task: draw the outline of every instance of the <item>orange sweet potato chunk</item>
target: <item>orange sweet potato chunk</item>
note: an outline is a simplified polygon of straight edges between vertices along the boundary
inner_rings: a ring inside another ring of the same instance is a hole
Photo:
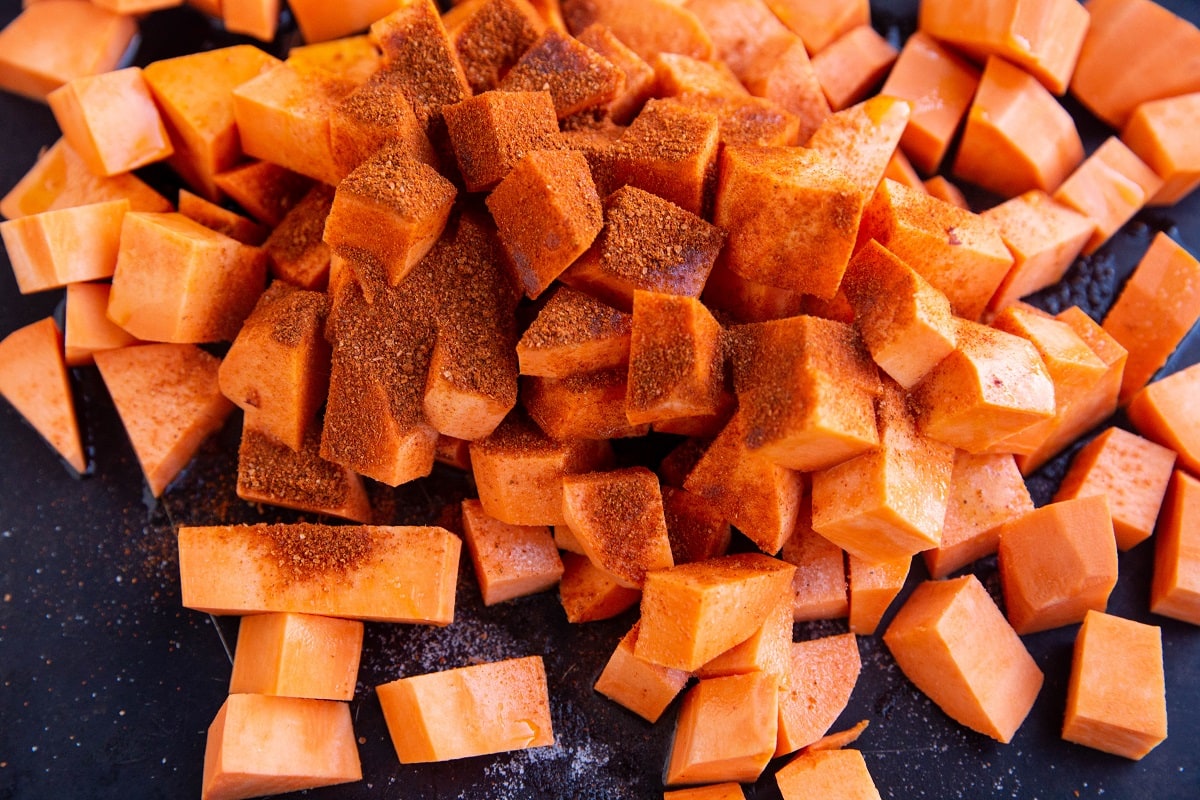
[[[555,378],[529,376],[522,381],[521,403],[540,428],[556,440],[587,439],[596,440],[643,436],[651,430],[648,422],[631,426],[626,415],[626,397],[628,393],[628,371],[619,367]]]
[[[556,586],[563,574],[563,566],[549,531],[545,526],[513,526],[487,516],[478,500],[463,500],[462,507],[464,538],[470,553],[485,605],[491,605],[546,590]]]
[[[596,567],[587,556],[571,552],[563,552],[562,556],[564,571],[559,587],[561,603],[568,621],[572,623],[580,623],[610,619],[637,605],[641,597],[640,591],[622,585],[610,574]]]
[[[596,691],[652,723],[657,721],[670,703],[683,689],[690,677],[689,672],[653,664],[637,658],[634,651],[639,627],[637,624],[622,638],[594,685]]]
[[[859,190],[864,202],[873,195],[896,151],[899,141],[910,117],[911,107],[907,101],[880,95],[837,112],[826,119],[807,142],[806,147],[825,157],[826,161],[841,171]]]
[[[243,617],[240,622],[230,683],[230,694],[252,694],[348,701],[353,699],[361,654],[364,628],[362,622],[300,613],[269,613]]]
[[[129,200],[121,199],[43,212],[0,223],[0,233],[12,267],[19,291],[23,294],[58,288],[69,284],[111,277],[116,268],[123,219],[130,207]]]
[[[1150,607],[1152,612],[1200,626],[1200,536],[1200,480],[1181,470],[1176,470],[1172,477],[1160,516],[1156,542],[1154,574],[1151,588]]]
[[[663,800],[745,800],[745,795],[741,785],[736,782],[728,782],[717,784],[667,791],[663,792]]]
[[[860,751],[849,749],[835,749],[805,752],[787,764],[776,773],[776,780],[784,800],[803,800],[810,797],[825,797],[843,800],[879,800],[880,795],[868,770],[865,760]]]
[[[794,752],[819,740],[831,727],[846,707],[861,670],[861,662],[856,638],[853,632],[793,643],[789,647],[789,671],[786,683],[780,690],[778,731],[775,755],[779,756]]]
[[[756,781],[773,755],[778,714],[778,677],[770,673],[754,672],[748,674],[700,680],[686,695],[681,706],[665,776],[667,786],[724,781],[749,782]]]
[[[245,244],[256,246],[262,245],[270,233],[267,228],[248,218],[181,188],[179,192],[178,207],[180,213],[209,228]]]
[[[847,559],[847,576],[849,591],[849,627],[852,632],[862,635],[874,634],[888,608],[903,588],[911,567],[912,557],[903,557],[893,560],[871,563],[851,555]]]
[[[897,59],[897,50],[869,25],[863,25],[846,32],[813,58],[813,67],[832,109],[837,112],[865,98],[872,89],[878,86]]]
[[[1147,199],[1147,205],[1172,205],[1191,193],[1200,183],[1200,152],[1193,139],[1183,132],[1195,127],[1200,120],[1200,91],[1156,101],[1148,101],[1137,106],[1121,134],[1122,141],[1164,181],[1161,188]]]
[[[305,41],[309,43],[321,42],[342,37],[363,29],[394,11],[398,4],[397,0],[354,0],[333,4],[320,0],[296,0],[289,5]]]
[[[713,46],[711,38],[694,15],[678,3],[666,0],[563,0],[563,16],[570,31],[576,35],[593,24],[600,23],[611,29],[614,35],[643,59],[649,61],[659,52],[677,53],[703,60],[713,55]]]
[[[548,86],[559,118],[563,119],[579,112],[607,106],[625,90],[625,73],[585,43],[550,27],[529,48],[503,79],[498,88],[505,91],[536,91]]]
[[[1150,439],[1175,451],[1180,464],[1194,475],[1200,475],[1200,418],[1190,412],[1191,404],[1200,389],[1200,367],[1192,366],[1150,384],[1135,395],[1128,408],[1129,416],[1140,433]]]
[[[552,98],[548,91],[540,89],[536,91],[520,92],[488,91],[445,107],[444,112],[446,125],[457,163],[468,192],[486,192],[496,187],[528,152],[555,148],[558,126]]]
[[[152,494],[159,497],[170,482],[191,459],[206,438],[221,428],[233,406],[220,392],[218,385],[219,360],[191,344],[149,344],[122,348],[96,353],[95,360],[141,465]]]
[[[403,678],[375,687],[399,761],[404,764],[451,760],[480,755],[553,745],[555,740],[550,713],[546,675],[541,656],[530,656]]]
[[[92,365],[95,352],[123,347],[135,344],[137,340],[107,318],[107,309],[111,286],[104,283],[76,283],[67,286],[64,322],[64,343],[66,364],[71,367]]]
[[[1054,192],[1054,199],[1090,218],[1095,226],[1091,236],[1083,249],[1085,256],[1093,253],[1130,219],[1161,186],[1163,181],[1118,138],[1110,137],[1085,160]]]
[[[71,391],[63,355],[62,337],[53,318],[46,318],[9,333],[0,343],[0,393],[55,449],[77,472],[82,473],[87,467],[74,410]]]
[[[760,627],[747,639],[701,666],[694,674],[700,679],[758,672],[763,672],[776,675],[782,688],[788,681],[790,670],[790,647],[792,643],[793,620],[791,599],[785,596],[769,614]]]
[[[674,562],[679,564],[705,560],[725,555],[731,542],[731,528],[724,515],[705,499],[685,490],[664,484],[661,488],[666,525]]]
[[[525,331],[516,347],[521,374],[555,378],[625,366],[628,362],[632,327],[631,315],[603,303],[586,294],[562,286],[555,288],[536,318]]]
[[[843,34],[857,27],[870,24],[870,4],[864,0],[767,0],[766,4],[784,24],[802,38],[810,54],[816,55]]]
[[[303,199],[314,185],[311,179],[269,161],[252,160],[217,174],[213,179],[219,189],[234,200],[257,220],[271,227],[278,226],[287,213]]]
[[[811,500],[807,495],[800,510],[795,534],[784,544],[779,557],[797,567],[793,579],[793,617],[796,622],[845,617],[849,614],[848,591],[845,569],[845,554],[842,549],[814,531],[811,526]]]
[[[477,94],[498,88],[502,78],[537,41],[547,26],[535,8],[524,0],[465,0],[454,5],[442,18],[450,39],[454,46],[471,90]],[[540,90],[544,87],[539,84],[534,90]]]
[[[656,195],[696,215],[705,215],[711,197],[712,179],[720,143],[720,119],[716,113],[669,98],[650,100],[619,138],[613,157],[613,178],[617,186],[630,185]]]
[[[324,227],[333,202],[334,190],[323,184],[317,184],[290,209],[262,245],[267,256],[269,269],[272,276],[304,289],[321,290],[327,288],[331,257],[330,249],[323,241]]]
[[[238,454],[238,477],[236,490],[239,497],[250,502],[279,506],[364,523],[371,522],[373,514],[369,498],[361,477],[350,469],[323,459],[320,454],[320,430],[315,425],[309,429],[299,449],[283,444],[271,435],[244,423]]]
[[[621,87],[607,105],[608,116],[617,124],[626,124],[633,118],[649,98],[655,86],[655,74],[653,68],[615,36],[610,28],[597,22],[576,33],[576,39],[594,51],[621,71],[623,78]]]

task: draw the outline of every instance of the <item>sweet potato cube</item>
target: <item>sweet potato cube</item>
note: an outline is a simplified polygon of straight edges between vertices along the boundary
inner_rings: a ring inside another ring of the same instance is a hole
[[[798,139],[800,120],[780,104],[768,99],[754,97],[740,92],[736,94],[704,94],[693,92],[678,98],[676,102],[689,108],[714,114],[718,118],[719,141],[722,146],[777,146],[794,145]]]
[[[790,647],[792,643],[793,615],[791,598],[784,596],[758,629],[749,638],[709,661],[696,670],[695,676],[700,679],[756,672],[764,672],[776,675],[781,688],[787,683],[790,672]]]
[[[44,103],[50,93],[76,78],[104,73],[117,68],[139,30],[133,17],[114,13],[84,0],[50,0],[25,5],[24,10],[0,32],[0,88]]]
[[[181,214],[209,228],[245,244],[259,246],[263,244],[270,232],[266,227],[238,213],[229,210],[185,189],[181,188],[179,192],[178,209]]]
[[[847,580],[849,591],[849,627],[852,632],[862,635],[874,634],[887,609],[903,588],[911,567],[912,557],[907,557],[874,563],[865,561],[850,554],[847,558]]]
[[[1085,256],[1093,253],[1130,219],[1162,185],[1162,180],[1119,139],[1114,136],[1109,138],[1081,164],[1054,192],[1054,199],[1091,219],[1094,224],[1093,232],[1083,249]]]
[[[564,287],[557,287],[522,336],[516,347],[521,374],[555,378],[623,366],[628,364],[633,316],[600,302],[589,295]]]
[[[496,89],[504,76],[535,43],[547,27],[545,22],[533,7],[524,0],[467,0],[453,6],[442,18],[447,32],[454,46],[471,90],[477,94]],[[535,90],[541,90],[544,86],[538,85]]]
[[[85,366],[93,364],[93,353],[136,344],[137,340],[107,318],[107,309],[111,286],[104,283],[75,283],[67,286],[64,322],[64,337],[65,359],[67,366]]]
[[[1089,17],[1087,10],[1071,0],[1052,0],[1031,8],[1013,0],[999,3],[977,2],[964,3],[953,0],[927,0],[920,7],[919,26],[926,34],[957,48],[968,55],[981,60],[989,56],[998,55],[1033,75],[1053,94],[1062,95],[1067,89],[1088,29]]]
[[[745,794],[740,784],[736,782],[727,782],[719,784],[713,784],[705,786],[692,787],[664,792],[663,796],[664,800],[745,800]]]
[[[330,249],[323,241],[324,229],[334,198],[334,190],[324,184],[317,184],[287,213],[262,245],[268,259],[269,270],[274,277],[304,289],[321,290],[327,288],[331,254]]]
[[[81,443],[63,351],[62,335],[53,319],[49,317],[11,332],[0,343],[0,393],[45,439],[75,471],[82,473],[86,468],[86,460]]]
[[[982,212],[980,216],[994,224],[1005,244],[1013,255],[1014,263],[988,304],[989,309],[999,311],[1023,297],[1055,283],[1062,278],[1092,234],[1094,223],[1090,218],[1058,202],[1043,191],[1034,189],[1024,193]]]
[[[1156,235],[1147,251],[1137,265],[1103,322],[1104,330],[1129,351],[1123,378],[1119,400],[1124,405],[1152,378],[1200,317],[1200,264],[1194,256],[1164,233]]]
[[[636,656],[650,662],[690,672],[748,638],[760,627],[780,601],[789,595],[794,566],[761,554],[738,554],[649,572],[646,576],[641,605],[641,625],[635,649]]]
[[[625,88],[625,72],[585,43],[553,28],[548,28],[537,41],[533,43],[508,73],[498,87],[503,91],[539,91],[548,86],[559,120],[583,111],[607,105],[622,94]]]
[[[664,97],[678,97],[682,95],[700,95],[724,99],[736,96],[745,96],[749,94],[738,81],[735,74],[726,65],[705,61],[674,53],[659,53],[650,62],[655,71],[658,86],[657,93]]]
[[[857,185],[826,157],[806,149],[730,147],[722,150],[713,222],[730,233],[723,257],[731,270],[745,279],[829,299],[835,294],[853,249],[865,200]]]
[[[719,146],[720,126],[717,115],[668,99],[656,99],[648,102],[619,139],[613,167],[616,184],[633,186],[659,196],[696,215],[704,215]]]
[[[730,545],[731,531],[728,521],[713,505],[703,498],[682,489],[664,485],[661,489],[668,535],[674,562],[679,564],[705,560],[725,555]]]
[[[674,698],[682,691],[690,676],[688,672],[649,663],[638,658],[634,653],[639,625],[635,625],[621,640],[594,685],[596,691],[652,723],[656,722]]]
[[[1054,386],[1038,352],[1030,342],[1017,336],[965,320],[957,320],[957,345],[955,350],[938,364],[912,391],[921,434],[973,453],[984,452],[1039,421],[1053,416],[1055,412]]]
[[[801,473],[778,465],[760,452],[748,448],[745,442],[747,424],[741,413],[736,413],[711,444],[684,482],[685,489],[708,500],[732,523],[766,553],[776,554],[796,529],[797,510],[803,494],[803,479]]]
[[[1116,543],[1112,533],[1112,520],[1104,496],[1094,495],[1082,498],[1056,501],[1005,523],[1001,530],[999,549],[1000,572],[1008,618],[1014,630],[1020,634],[1033,633],[1081,621],[1089,609],[1103,611],[1117,579]]]
[[[1043,682],[1043,674],[978,579],[970,575],[955,580],[923,582],[904,604],[884,635],[884,642],[906,676],[950,717],[970,728],[1007,744],[1030,711]]]
[[[805,46],[812,55],[819,53],[840,36],[857,27],[870,24],[870,5],[862,0],[767,0],[766,4],[785,25],[803,39]]]
[[[214,180],[215,175],[234,167],[243,155],[237,128],[232,93],[235,88],[279,62],[259,48],[247,44],[229,47],[157,61],[145,66],[144,77],[159,107],[174,150],[169,162],[191,187],[207,199],[215,201],[219,198],[219,190]],[[205,81],[195,81],[194,75],[205,75]]]
[[[825,120],[808,141],[806,147],[823,156],[860,190],[864,202],[871,197],[878,186],[889,163],[894,155],[911,113],[908,101],[884,96],[878,96],[833,114]]]
[[[1167,737],[1167,718],[1161,628],[1095,611],[1089,611],[1075,642],[1062,735],[1065,740],[1134,760],[1140,760]]]
[[[971,320],[978,319],[1013,264],[1013,257],[993,224],[966,210],[940,200],[923,191],[911,189],[886,179],[880,185],[864,212],[859,234],[860,243],[872,238],[907,264],[947,297],[955,314]]]
[[[721,781],[752,782],[757,780],[773,755],[778,714],[778,677],[770,673],[754,672],[746,674],[700,680],[685,696],[681,707],[665,775],[665,783],[669,786],[692,783],[708,783]],[[731,736],[729,731],[740,731],[739,735]]]
[[[530,416],[544,432],[556,440],[587,439],[599,440],[647,435],[650,429],[649,423],[631,424],[626,416],[628,388],[628,371],[619,367],[557,378],[528,377],[522,381],[521,401]]]
[[[312,426],[298,450],[282,443],[271,435],[244,424],[238,455],[238,474],[236,491],[239,497],[249,502],[272,505],[364,523],[372,522],[372,507],[361,477],[350,469],[327,461],[320,456],[320,428]]]
[[[914,189],[922,189],[929,192],[929,188],[914,168],[903,150],[898,149],[893,152],[882,177],[891,179],[896,182]]]
[[[79,77],[50,93],[47,99],[66,140],[95,174],[105,176],[126,172],[171,156],[173,149],[152,95],[139,67],[131,67],[98,75]]]
[[[1116,427],[1110,427],[1082,448],[1075,456],[1055,496],[1055,502],[1098,495],[1106,497],[1119,551],[1127,550],[1151,536],[1176,460],[1175,453],[1165,447]]]
[[[970,104],[981,75],[976,68],[922,31],[917,31],[907,39],[880,93],[884,95],[907,101],[912,105],[912,114],[901,138],[900,146],[917,169],[927,174],[937,170]]]
[[[908,407],[906,394],[895,384],[887,384],[878,403],[879,447],[812,475],[812,523],[815,530],[853,556],[869,563],[894,561],[938,545],[948,499],[954,456],[952,447],[919,434]]]
[[[586,251],[602,228],[603,210],[585,157],[576,150],[531,150],[517,163],[486,199],[487,205],[496,223],[501,241],[526,295],[535,299],[573,262]]]
[[[997,56],[989,56],[969,111],[953,168],[954,175],[1009,198],[1033,188],[1053,192],[1083,159],[1084,153],[1081,139],[1071,116],[1036,78]]]
[[[469,448],[470,442],[466,440],[439,434],[435,449],[435,460],[439,463],[465,471],[469,471],[471,467]]]
[[[974,455],[957,450],[950,485],[950,492],[939,545],[921,554],[932,578],[943,578],[978,559],[995,553],[999,545],[1001,525],[1033,510],[1034,504],[1012,454],[988,454]]]
[[[235,694],[228,697],[208,729],[201,796],[203,800],[239,800],[277,792],[287,792],[340,784],[361,780],[362,773],[348,704],[327,700],[247,694]]]
[[[478,500],[464,500],[462,504],[464,538],[470,553],[485,605],[491,605],[546,590],[556,586],[563,574],[563,566],[549,531],[545,526],[517,526],[504,523],[487,516]]]
[[[872,239],[853,256],[841,285],[854,311],[855,325],[876,364],[903,388],[912,388],[955,347],[956,333],[949,301],[944,294],[936,289],[905,263]]]
[[[640,290],[694,297],[699,296],[725,237],[721,230],[666,200],[634,187],[623,187],[604,200],[604,226],[590,249],[561,275],[561,280],[573,288],[590,294],[623,311],[632,310],[635,290]]]
[[[382,67],[382,55],[368,35],[360,34],[309,44],[293,46],[287,52],[287,62],[298,69],[319,69],[346,77],[360,84],[364,83]]]
[[[376,72],[341,101],[331,112],[329,132],[334,161],[342,175],[348,175],[384,147],[390,145],[411,159],[436,167],[439,159],[403,90],[405,78],[402,73],[389,69]]]
[[[350,2],[332,5],[322,0],[299,0],[289,4],[304,40],[309,43],[320,42],[342,37],[365,28],[394,10],[398,4],[396,0],[354,0]]]
[[[597,440],[556,441],[548,437],[521,413],[508,417],[490,436],[472,443],[470,449],[473,474],[484,511],[490,516],[510,524],[521,525],[549,525],[566,524],[562,500],[562,480],[564,476],[602,469],[612,460],[611,446],[605,441]]]
[[[791,761],[776,773],[775,778],[784,800],[802,800],[809,797],[823,797],[832,800],[879,800],[880,796],[860,751],[851,749],[834,749],[805,752]]]
[[[24,294],[62,287],[68,284],[111,277],[116,268],[123,218],[130,208],[129,200],[123,199],[42,212],[0,223],[0,231],[19,291]]]
[[[1181,470],[1175,470],[1160,515],[1155,552],[1154,575],[1151,588],[1150,607],[1152,612],[1200,626],[1200,585],[1198,563],[1200,559],[1200,524],[1200,481]]]
[[[1200,418],[1190,412],[1190,403],[1200,389],[1200,367],[1192,366],[1150,384],[1136,394],[1128,407],[1129,416],[1140,433],[1150,439],[1175,451],[1180,465],[1194,474],[1200,474]]]
[[[491,191],[529,151],[555,148],[558,131],[557,118],[549,91],[540,90],[529,92],[512,92],[490,91],[445,107],[444,112],[447,128],[461,174],[469,192]]]
[[[1200,122],[1200,91],[1189,94],[1141,103],[1133,112],[1120,136],[1123,142],[1164,181],[1161,188],[1147,199],[1147,205],[1172,205],[1191,193],[1200,183],[1200,153],[1191,137],[1180,135],[1180,130],[1191,128]]]
[[[260,222],[272,227],[279,225],[285,216],[313,187],[313,180],[269,161],[251,161],[217,174],[213,179],[219,189],[228,195]]]
[[[274,40],[278,26],[282,0],[222,0],[222,17],[226,31],[250,36],[268,44]]]
[[[190,344],[152,344],[115,349],[95,354],[95,361],[132,444],[152,494],[157,498],[196,452],[207,437],[221,428],[233,406],[220,392],[218,385],[219,360]]]
[[[854,633],[846,633],[789,644],[789,673],[786,685],[780,687],[779,716],[775,756],[785,755],[816,742],[827,732],[847,705],[861,670],[861,661]]]
[[[709,446],[710,442],[701,438],[691,437],[680,443],[664,456],[660,462],[658,471],[664,486],[682,487],[687,476],[695,467],[702,457]]]
[[[553,745],[554,741],[545,669],[541,656],[530,656],[403,678],[376,687],[391,737],[401,763],[425,763]],[[463,725],[462,720],[471,720],[473,724]]]
[[[641,597],[640,591],[622,585],[610,574],[596,567],[587,556],[566,551],[562,556],[564,571],[559,587],[560,598],[567,620],[572,623],[580,623],[609,619],[617,616],[638,604]]]
[[[766,36],[743,65],[735,68],[739,77],[752,95],[774,101],[798,117],[800,123],[796,141],[804,143],[830,114],[831,110],[801,38],[789,31]]]
[[[761,0],[688,0],[687,7],[696,17],[712,38],[716,57],[728,67],[740,79],[749,63],[754,60],[763,43],[776,37],[793,36],[787,28]]]
[[[896,60],[898,52],[887,40],[874,31],[870,25],[862,25],[848,31],[817,54],[811,62],[832,109],[837,112],[861,100],[883,80]]]
[[[251,694],[347,701],[353,699],[361,653],[364,627],[362,622],[298,613],[269,613],[243,617],[240,622],[230,685],[230,694]]]
[[[724,359],[720,325],[697,298],[635,291],[626,413],[631,425],[717,413],[724,382]]]
[[[783,546],[779,557],[797,567],[793,579],[793,617],[796,622],[846,617],[849,613],[848,594],[845,566],[845,553],[841,548],[814,531],[811,524],[811,499],[807,496],[801,507],[795,533]]]
[[[610,28],[614,35],[645,60],[649,61],[659,52],[678,53],[700,59],[708,59],[713,55],[711,38],[693,14],[678,3],[667,0],[598,0],[587,3],[570,3],[562,11],[569,30],[573,33],[577,33],[594,24],[602,24]]]
[[[124,216],[117,262],[114,273],[108,313],[111,320],[142,340],[181,343],[232,341],[262,293],[266,276],[266,258],[260,248],[244,245],[176,213],[163,214],[131,212]]]
[[[701,297],[712,310],[725,312],[732,321],[747,323],[769,321],[798,315],[804,312],[808,299],[806,295],[748,280],[733,272],[723,258],[714,265]]]
[[[634,117],[654,91],[656,77],[653,68],[615,36],[610,28],[601,24],[593,24],[576,33],[576,39],[598,54],[619,70],[623,76],[621,86],[607,104],[608,116],[615,122],[624,124]]]

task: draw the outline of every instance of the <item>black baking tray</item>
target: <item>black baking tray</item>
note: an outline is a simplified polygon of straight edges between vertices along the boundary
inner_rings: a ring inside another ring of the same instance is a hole
[[[174,537],[175,525],[297,518],[237,500],[232,483],[239,421],[235,417],[158,502],[146,495],[136,461],[95,369],[74,369],[72,378],[92,474],[77,479],[6,403],[0,408],[0,797],[181,798],[198,797],[206,729],[226,695],[237,622],[188,611],[180,606]],[[312,798],[659,798],[676,705],[653,727],[593,692],[591,686],[617,642],[634,620],[633,612],[599,624],[569,626],[553,592],[485,609],[465,560],[457,594],[456,622],[444,629],[368,624],[359,685],[352,706],[364,772],[363,783],[308,792]],[[1003,746],[953,723],[904,678],[877,637],[859,637],[863,673],[836,730],[866,718],[871,724],[858,743],[882,796],[894,798],[1200,798],[1200,629],[1147,612],[1153,540],[1120,555],[1120,579],[1108,607],[1113,613],[1162,626],[1170,736],[1139,763],[1063,742],[1059,736],[1075,625],[1024,638],[1047,679],[1036,705],[1011,744]],[[392,750],[372,687],[405,675],[530,654],[545,656],[556,737],[554,747],[422,766],[400,766]],[[1144,211],[1098,254],[1077,263],[1062,286],[1038,294],[1034,301],[1053,311],[1075,302],[1100,318],[1155,232],[1164,230],[1194,253],[1200,252],[1200,196],[1170,208]],[[8,190],[58,134],[46,107],[6,95],[0,97],[0,193]],[[430,478],[394,489],[374,487],[373,499],[383,518],[400,523],[452,522],[455,503],[473,492],[465,476],[440,466]],[[214,29],[192,10],[178,9],[147,16],[135,63],[241,40]],[[0,265],[0,336],[60,310],[61,292],[19,296],[6,259]],[[916,2],[874,3],[874,25],[897,44],[915,27]],[[1038,504],[1048,501],[1071,453],[1067,453],[1030,480]],[[1089,150],[1110,133],[1068,97]],[[1165,372],[1200,361],[1200,339],[1193,334],[1170,361]],[[797,640],[845,631],[844,620],[796,625]],[[778,798],[772,775],[781,760],[745,791],[749,798]],[[994,559],[972,567],[993,593],[999,594]],[[1164,4],[1198,22],[1200,5],[1174,0]],[[654,445],[634,444],[621,453],[629,460],[643,458]],[[0,24],[19,13],[18,0],[2,0]],[[918,558],[904,594],[926,576]],[[170,183],[164,172],[149,170],[148,179]],[[273,48],[284,48],[290,35],[286,26]]]

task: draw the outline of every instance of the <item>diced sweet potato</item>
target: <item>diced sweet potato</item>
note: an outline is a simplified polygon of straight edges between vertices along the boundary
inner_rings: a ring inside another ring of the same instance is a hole
[[[725,783],[667,791],[663,793],[664,800],[745,800],[745,795],[741,786],[735,782],[727,782]]]
[[[586,110],[607,106],[625,90],[625,72],[585,43],[550,27],[529,48],[503,79],[498,88],[504,91],[539,91],[548,86],[558,117],[562,119]]]
[[[293,46],[287,52],[287,62],[298,69],[317,69],[343,76],[361,84],[379,71],[382,64],[382,56],[368,35],[362,34],[309,44]]]
[[[634,653],[639,625],[635,625],[621,640],[594,685],[596,691],[652,723],[656,722],[674,698],[682,691],[690,676],[688,672],[652,664],[638,658]]]
[[[361,477],[350,469],[327,461],[320,456],[320,433],[317,427],[310,428],[300,448],[295,449],[244,423],[238,455],[238,477],[236,490],[239,497],[250,502],[292,508],[310,513],[327,515],[362,523],[372,522],[372,511],[369,499]]]
[[[485,605],[491,605],[546,590],[556,586],[563,574],[563,565],[546,526],[521,526],[509,525],[487,516],[478,500],[465,500],[462,504],[464,538],[470,553]]]
[[[1150,608],[1152,612],[1200,625],[1200,559],[1197,539],[1200,532],[1200,481],[1181,470],[1176,470],[1172,477],[1160,516],[1156,543],[1154,572],[1150,598]]]
[[[317,184],[297,203],[290,209],[263,244],[271,273],[274,277],[305,289],[321,290],[327,287],[331,255],[329,247],[323,241],[324,230],[335,192],[325,184]]]
[[[1200,183],[1200,152],[1196,149],[1194,140],[1182,133],[1200,123],[1200,91],[1189,94],[1145,102],[1136,107],[1121,134],[1122,141],[1163,180],[1163,184],[1157,192],[1147,198],[1147,205],[1172,205],[1191,193]]]
[[[661,489],[664,507],[664,515],[674,562],[679,564],[705,560],[725,555],[730,545],[731,534],[730,525],[723,515],[707,500],[683,489],[663,485]]]
[[[222,17],[227,31],[251,36],[263,42],[270,43],[275,37],[278,26],[282,0],[222,0]]]
[[[551,437],[558,440],[584,439],[599,440],[647,435],[650,428],[649,423],[630,424],[627,417],[628,371],[619,367],[555,378],[529,376],[522,381],[521,402],[537,425]]]
[[[789,670],[786,685],[780,687],[779,718],[775,756],[794,752],[815,742],[826,733],[847,705],[861,669],[861,663],[855,634],[850,633],[791,643],[789,647]]]
[[[354,695],[362,647],[364,626],[362,622],[298,613],[269,613],[243,617],[240,623],[230,683],[230,694],[245,693],[291,697],[349,701]]]
[[[862,25],[848,31],[819,52],[813,59],[813,67],[832,109],[836,111],[846,108],[866,97],[869,92],[879,84],[888,73],[897,58],[897,50],[869,25]]]
[[[213,179],[219,189],[228,195],[260,222],[272,227],[278,225],[289,211],[306,196],[313,184],[311,179],[269,161],[251,161],[217,174]]]
[[[748,674],[700,680],[685,696],[681,707],[665,775],[667,786],[723,781],[751,782],[757,780],[773,755],[778,711],[778,677],[770,673],[754,672]]]
[[[870,563],[850,554],[847,558],[847,579],[849,591],[849,627],[852,632],[862,635],[874,634],[887,609],[903,588],[911,567],[912,557],[904,557],[894,560]]]
[[[331,5],[323,0],[297,0],[289,4],[304,40],[310,43],[325,41],[348,35],[365,28],[394,10],[398,4],[396,0],[357,0]]]
[[[804,143],[831,112],[802,40],[790,31],[772,35],[762,41],[749,59],[738,71],[739,77],[753,95],[774,101],[797,116],[801,122],[796,141]]]
[[[1110,137],[1083,162],[1054,192],[1054,199],[1091,219],[1095,227],[1083,250],[1084,255],[1092,254],[1132,217],[1161,187],[1163,181],[1126,146],[1117,137]]]
[[[848,593],[845,568],[845,554],[842,549],[814,531],[811,525],[811,501],[807,496],[801,507],[795,533],[783,546],[780,557],[797,568],[793,578],[793,617],[796,622],[845,617],[849,614]]]
[[[456,51],[471,90],[477,94],[498,88],[501,80],[520,58],[538,39],[546,27],[544,20],[526,0],[467,0],[457,4],[443,16],[443,21]],[[544,86],[538,85],[533,91],[541,90]]]
[[[650,100],[619,139],[612,168],[616,185],[630,185],[659,196],[695,215],[704,216],[708,205],[720,139],[720,121],[716,114],[689,106],[671,99]]]
[[[621,367],[628,363],[632,322],[632,317],[585,294],[565,287],[558,287],[521,338],[516,347],[521,374],[559,378],[609,368]]]
[[[348,175],[388,144],[408,158],[438,167],[438,158],[403,91],[405,77],[395,70],[379,70],[349,94],[332,110],[329,129],[333,159],[342,175]]]
[[[1193,474],[1200,474],[1200,418],[1189,412],[1191,399],[1196,397],[1200,386],[1200,367],[1192,366],[1150,384],[1135,395],[1128,408],[1129,416],[1140,433],[1150,439],[1175,451],[1178,455],[1179,463]]]
[[[620,70],[623,75],[623,88],[618,90],[608,105],[608,114],[615,123],[626,123],[632,119],[650,97],[655,84],[654,70],[647,63],[621,41],[607,26],[597,23],[576,32],[577,40],[593,50]]]
[[[842,800],[879,800],[880,796],[861,753],[853,748],[806,752],[791,761],[776,773],[776,780],[784,800],[802,800],[809,797],[827,797]]]
[[[135,344],[137,340],[106,317],[111,286],[104,283],[76,283],[67,286],[64,322],[64,340],[66,365],[74,367],[92,365],[95,352],[123,347]]]
[[[791,652],[793,620],[791,599],[785,596],[770,613],[759,628],[747,639],[704,664],[694,674],[700,679],[758,672],[775,674],[782,689],[788,682],[791,671]]]
[[[650,61],[657,52],[678,53],[700,59],[708,59],[712,54],[712,41],[695,16],[678,3],[666,0],[563,0],[563,16],[570,31],[577,34],[593,24],[600,23],[610,28],[614,35],[646,61]]]
[[[814,133],[806,146],[822,156],[844,174],[859,190],[864,202],[872,196],[895,152],[910,115],[910,104],[906,101],[884,96],[877,96],[829,116]]]
[[[586,556],[570,552],[562,553],[564,571],[559,588],[561,602],[568,621],[572,623],[579,623],[609,619],[617,616],[638,604],[641,597],[640,591],[622,585],[611,575],[595,566]]]
[[[130,208],[129,200],[122,199],[43,212],[0,223],[0,231],[19,291],[23,294],[61,287],[69,284],[111,277],[116,267],[123,218]]]
[[[816,55],[843,34],[857,27],[870,24],[870,14],[869,3],[864,0],[765,0],[768,6],[787,27],[803,38],[805,46],[811,54]]]
[[[181,188],[179,193],[178,208],[181,214],[209,228],[247,245],[258,246],[263,244],[270,232],[265,226]]]
[[[62,337],[54,320],[49,317],[11,332],[0,343],[0,393],[77,472],[82,473],[86,468],[86,459],[83,451],[63,354]]]

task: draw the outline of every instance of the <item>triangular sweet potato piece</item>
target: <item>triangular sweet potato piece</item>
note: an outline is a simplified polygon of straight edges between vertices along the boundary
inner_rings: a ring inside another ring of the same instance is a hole
[[[64,360],[62,335],[53,319],[48,317],[12,332],[0,342],[0,393],[60,454],[76,471],[83,472],[86,466]]]

